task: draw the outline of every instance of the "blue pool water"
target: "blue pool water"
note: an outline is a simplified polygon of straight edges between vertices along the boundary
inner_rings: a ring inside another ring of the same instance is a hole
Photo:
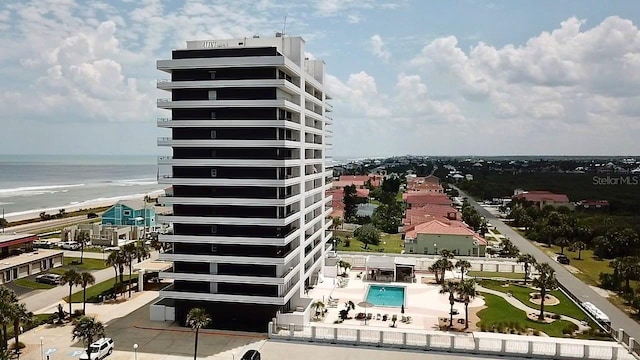
[[[371,285],[368,291],[366,301],[376,306],[397,307],[401,307],[404,303],[405,291],[405,287],[387,286],[375,285]]]

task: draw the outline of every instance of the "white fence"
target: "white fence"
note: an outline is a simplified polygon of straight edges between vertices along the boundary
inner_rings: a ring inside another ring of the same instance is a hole
[[[338,254],[339,258],[350,263],[353,269],[364,269],[366,266],[366,260],[368,256],[388,256],[404,258],[415,258],[415,271],[428,271],[428,269],[439,257],[421,255],[403,254],[376,254],[374,253],[368,254],[349,252],[344,252],[340,251]],[[470,271],[496,272],[511,273],[524,273],[524,267],[522,263],[518,263],[512,259],[482,258],[464,257],[463,259],[469,261],[471,265]],[[535,274],[535,271],[531,266],[530,271]],[[452,261],[455,263],[455,259]]]
[[[269,325],[269,338],[274,339],[331,343],[422,350],[429,350],[473,354],[496,355],[514,358],[590,359],[637,359],[628,350],[615,342],[579,340],[498,334],[477,333],[463,334],[408,332],[390,330],[368,329],[307,325],[299,331],[293,326],[284,329],[276,327],[272,321]]]

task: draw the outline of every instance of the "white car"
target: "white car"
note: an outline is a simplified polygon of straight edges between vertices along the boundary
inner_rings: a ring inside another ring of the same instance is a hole
[[[90,353],[89,355],[85,352],[78,358],[81,360],[97,360],[102,359],[109,355],[113,352],[114,342],[111,338],[103,338],[90,345],[89,349]]]
[[[64,242],[59,242],[58,244],[61,249],[68,250],[77,250],[81,248],[81,244],[77,242],[71,241],[68,241]]]

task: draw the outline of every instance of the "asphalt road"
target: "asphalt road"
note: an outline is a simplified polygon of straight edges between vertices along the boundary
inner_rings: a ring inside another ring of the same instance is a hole
[[[607,314],[611,321],[613,329],[624,329],[627,334],[636,339],[640,339],[640,325],[632,319],[624,312],[616,307],[572,274],[565,267],[549,257],[532,243],[485,209],[476,202],[471,197],[460,191],[460,195],[468,198],[469,203],[475,207],[481,216],[483,216],[504,235],[511,240],[513,244],[517,246],[522,253],[529,253],[539,262],[548,262],[556,271],[556,278],[563,286],[582,302],[591,302],[602,311]]]
[[[14,232],[21,233],[40,233],[46,230],[61,227],[73,225],[88,220],[86,215],[81,216],[77,216],[60,219],[55,219],[51,220],[32,223],[10,227],[5,228],[3,232],[10,234]]]
[[[37,311],[51,306],[61,301],[62,298],[69,295],[69,287],[65,285],[60,285],[50,289],[41,291],[31,292],[20,298],[25,304],[30,311]],[[97,283],[114,278],[115,274],[114,268],[110,267],[105,269],[93,272],[92,271]],[[150,259],[144,261],[142,262],[152,261],[158,258],[158,252],[152,252]],[[65,252],[65,256],[75,256],[79,257],[80,252]],[[81,291],[81,287],[74,287],[73,292]],[[125,274],[128,274],[128,267],[125,271]],[[102,254],[91,254],[96,256],[98,255],[102,256]],[[85,253],[86,256],[89,253]]]

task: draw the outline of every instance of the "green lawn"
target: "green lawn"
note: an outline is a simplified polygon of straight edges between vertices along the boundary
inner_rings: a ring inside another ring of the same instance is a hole
[[[87,288],[87,292],[86,296],[89,303],[95,303],[99,302],[98,296],[103,293],[113,288],[115,283],[115,279],[113,278],[108,280],[101,282]],[[71,299],[73,303],[82,303],[83,299],[83,292],[81,288],[79,290],[72,294]],[[125,282],[129,279],[129,275],[125,275],[124,278]],[[137,279],[138,275],[134,274],[131,279]],[[68,295],[63,299],[68,302]]]
[[[76,265],[72,265],[72,262],[81,260],[80,258],[72,257],[64,257],[64,266],[51,270],[51,272],[62,275],[66,270],[73,269],[79,272],[90,271],[88,272],[104,269],[108,267],[102,259],[96,259],[84,258],[82,264]]]
[[[501,323],[514,323],[524,328],[530,328],[538,330],[552,337],[567,337],[561,333],[564,327],[574,325],[565,320],[557,320],[550,324],[544,324],[529,320],[525,312],[510,305],[507,301],[500,297],[493,294],[481,293],[485,300],[486,308],[478,312],[478,316],[481,320],[478,324],[479,327],[489,327]]]
[[[473,271],[469,271],[467,275],[465,276],[471,277],[496,278],[520,279],[523,279],[524,275],[524,274],[519,273],[501,272],[489,272]]]
[[[586,314],[566,296],[559,290],[555,290],[548,293],[559,299],[561,303],[552,306],[548,305],[545,306],[545,311],[568,316],[577,320],[581,320],[588,318]],[[529,301],[529,294],[536,291],[530,288],[513,284],[508,287],[502,287],[503,282],[492,280],[485,280],[480,282],[480,285],[486,288],[506,293],[511,291],[514,297],[531,308],[540,309],[540,306]]]
[[[575,273],[574,275],[583,281],[591,285],[599,286],[599,274],[603,272],[607,273],[611,273],[613,269],[609,267],[610,260],[602,259],[593,256],[593,250],[583,250],[581,253],[581,260],[578,260],[578,251],[573,252],[565,248],[564,252],[570,260],[570,265],[580,270],[580,273]],[[560,247],[554,245],[550,247],[536,244],[539,248],[553,258],[551,260],[556,261],[553,257],[556,253],[560,253]]]
[[[39,283],[34,280],[29,279],[25,278],[21,278],[23,279],[18,279],[12,282],[15,284],[15,285],[31,289],[50,289],[56,286],[52,285],[42,283]]]
[[[377,252],[394,253],[400,253],[404,249],[403,245],[404,243],[401,238],[401,234],[385,234],[381,236],[380,243],[379,245],[370,245],[366,251],[364,248],[364,244],[355,238],[350,233],[339,231],[334,231],[335,236],[339,237],[342,241],[338,246],[338,250],[345,251]],[[350,237],[350,247],[345,247],[345,240],[348,233]]]

